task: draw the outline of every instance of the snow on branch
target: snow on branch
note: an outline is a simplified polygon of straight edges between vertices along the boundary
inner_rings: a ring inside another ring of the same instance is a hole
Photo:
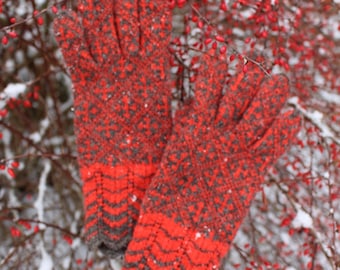
[[[328,125],[327,125],[322,121],[323,117],[323,113],[317,110],[309,111],[311,110],[306,110],[299,104],[299,100],[298,97],[293,97],[288,100],[288,104],[289,104],[295,107],[302,115],[308,119],[320,129],[321,133],[320,135],[325,138],[328,138],[332,140],[337,144],[340,145],[340,140],[329,127]]]
[[[44,197],[46,190],[46,188],[47,178],[51,170],[51,163],[49,159],[44,159],[43,162],[44,167],[39,180],[38,195],[38,196],[34,204],[34,206],[36,209],[38,216],[38,220],[43,221],[44,219]],[[53,262],[51,256],[47,253],[45,248],[43,239],[42,238],[39,244],[39,248],[41,253],[41,260],[39,270],[52,270],[53,268]],[[45,226],[43,223],[39,223],[40,230],[45,228]]]
[[[38,218],[40,221],[44,221],[44,208],[43,204],[44,196],[46,190],[46,186],[47,178],[51,170],[51,165],[50,160],[46,159],[44,161],[44,168],[39,180],[39,187],[38,196],[34,204],[35,209],[36,208],[38,216]],[[41,226],[45,226],[43,225],[41,224]]]

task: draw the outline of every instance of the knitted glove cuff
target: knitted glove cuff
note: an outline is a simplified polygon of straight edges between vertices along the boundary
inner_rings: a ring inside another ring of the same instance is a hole
[[[80,173],[83,180],[83,187],[85,211],[85,238],[90,246],[100,248],[103,252],[113,256],[121,255],[124,251],[131,238],[133,228],[139,215],[140,205],[146,189],[150,182],[157,168],[157,164],[145,165],[132,164],[121,166],[109,166],[97,163],[90,166],[81,168]]]
[[[220,259],[227,251],[229,245],[225,242],[217,241],[209,238],[204,233],[182,225],[169,218],[162,214],[145,213],[141,215],[135,228],[133,238],[129,245],[125,258],[124,269],[194,269],[196,270],[219,269]]]

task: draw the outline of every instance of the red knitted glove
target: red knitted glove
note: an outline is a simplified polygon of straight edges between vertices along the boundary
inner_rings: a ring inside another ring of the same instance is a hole
[[[280,156],[296,133],[299,125],[299,118],[290,112],[278,115],[288,96],[288,83],[286,77],[282,76],[265,77],[259,68],[249,62],[249,72],[237,76],[224,96],[221,93],[226,72],[222,64],[206,54],[202,62],[202,69],[197,79],[195,100],[179,115],[171,138],[164,153],[160,168],[148,189],[144,198],[140,216],[126,253],[124,269],[217,269],[221,259],[226,253],[243,219],[246,215],[255,193],[259,190],[265,169]]]
[[[82,12],[78,15],[71,11],[62,13],[56,20],[54,25],[57,38],[60,45],[74,85],[75,128],[78,151],[78,158],[83,186],[85,205],[85,236],[91,246],[96,246],[113,255],[124,251],[131,237],[134,225],[139,215],[140,205],[146,189],[159,164],[171,128],[170,101],[171,95],[167,76],[169,59],[167,47],[169,42],[171,19],[165,1],[105,0],[85,0],[79,8]]]

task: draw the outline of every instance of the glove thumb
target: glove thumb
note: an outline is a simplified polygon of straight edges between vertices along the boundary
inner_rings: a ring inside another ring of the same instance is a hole
[[[53,26],[56,39],[62,51],[63,56],[67,66],[72,75],[80,71],[79,68],[81,65],[81,58],[85,58],[89,59],[90,56],[88,52],[85,48],[84,32],[82,27],[79,22],[78,17],[76,13],[72,11],[62,11],[54,21]],[[72,71],[75,69],[75,72]]]

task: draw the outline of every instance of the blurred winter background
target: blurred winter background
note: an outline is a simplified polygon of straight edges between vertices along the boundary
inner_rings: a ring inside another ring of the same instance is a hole
[[[263,190],[258,195],[224,262],[224,269],[238,269],[333,270],[340,269],[340,89],[340,1],[305,1],[283,0],[250,1],[244,0],[227,1],[213,0],[192,1],[178,0],[173,2],[173,35],[171,47],[174,56],[171,62],[172,67],[174,104],[178,104],[194,90],[195,72],[199,66],[198,52],[206,46],[215,46],[227,59],[230,71],[226,76],[226,81],[248,61],[253,61],[249,52],[254,50],[263,54],[265,62],[257,63],[270,72],[283,72],[289,77],[291,84],[291,97],[288,105],[298,110],[303,119],[302,128],[291,148],[268,172]],[[88,249],[82,237],[83,217],[81,182],[77,170],[75,139],[73,129],[72,85],[56,42],[51,26],[53,19],[62,7],[77,9],[78,3],[74,0],[0,0],[0,244],[0,269],[37,269],[41,270],[62,269],[120,269],[118,261],[107,258],[98,251]]]

